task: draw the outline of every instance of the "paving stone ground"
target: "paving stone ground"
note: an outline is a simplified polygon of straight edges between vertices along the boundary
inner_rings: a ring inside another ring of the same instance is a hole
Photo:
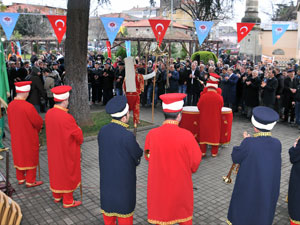
[[[95,138],[91,138],[82,145],[82,151],[83,155],[82,164],[83,205],[76,208],[68,209],[64,209],[61,203],[57,204],[53,202],[52,195],[49,188],[49,183],[47,157],[47,152],[44,147],[40,153],[41,178],[45,183],[38,187],[28,189],[24,186],[19,186],[15,177],[15,173],[11,156],[10,170],[11,182],[16,191],[13,196],[13,199],[20,204],[23,215],[22,225],[49,224],[69,225],[74,224],[104,224],[100,211],[98,148],[97,142]],[[228,209],[233,187],[233,184],[225,184],[222,180],[222,176],[227,174],[232,163],[230,154],[234,145],[239,145],[242,139],[243,131],[253,132],[249,121],[239,116],[234,116],[231,142],[228,146],[221,149],[217,158],[213,158],[209,155],[203,159],[197,172],[193,176],[194,188],[194,216],[193,220],[194,224],[204,225],[225,224]],[[289,220],[287,206],[285,199],[287,195],[289,178],[291,166],[289,159],[288,150],[299,135],[299,130],[286,124],[278,123],[273,132],[273,136],[278,138],[282,144],[282,171],[280,195],[278,200],[274,224],[282,225],[289,224]],[[147,193],[147,163],[143,158],[140,165],[137,169],[137,202],[134,217],[134,224],[147,224],[147,203],[146,199]],[[145,138],[149,130],[138,132],[137,139],[142,148],[144,145]],[[151,109],[141,109],[141,119],[151,121]],[[156,109],[154,123],[160,125],[163,120],[163,116],[160,109]],[[80,200],[80,194],[79,189],[74,192],[74,198]],[[0,161],[0,170],[4,172],[5,161]],[[7,130],[8,136],[5,140],[6,145],[10,146],[9,134]],[[93,107],[94,110],[103,110],[103,107]],[[236,179],[234,174],[233,181]]]

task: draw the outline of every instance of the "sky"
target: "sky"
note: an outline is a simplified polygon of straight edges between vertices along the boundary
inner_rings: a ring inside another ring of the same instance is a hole
[[[120,12],[123,10],[127,10],[132,8],[136,6],[142,7],[149,6],[149,0],[111,0],[111,5],[100,7],[98,9],[98,15],[113,12]],[[271,3],[273,2],[274,4],[279,3],[286,3],[292,1],[290,0],[259,0],[259,16],[262,20],[262,23],[266,23],[270,22],[270,18],[264,12],[271,12],[272,10]],[[56,6],[66,8],[67,4],[67,0],[51,0],[53,1],[45,0],[3,0],[4,3],[11,2],[11,1],[16,2],[31,4],[40,4],[52,6]],[[244,16],[246,0],[236,0],[234,7],[234,17],[229,21],[224,22],[223,24],[234,25],[236,22],[240,22],[242,17]],[[96,0],[91,0],[91,7],[90,11],[95,13]],[[298,0],[292,0],[296,4]],[[157,3],[160,0],[156,0]]]

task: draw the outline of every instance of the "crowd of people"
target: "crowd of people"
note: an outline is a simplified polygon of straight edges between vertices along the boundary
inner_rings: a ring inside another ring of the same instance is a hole
[[[212,156],[217,157],[220,137],[221,113],[223,105],[250,118],[254,129],[253,137],[244,131],[244,139],[239,146],[235,146],[231,155],[234,164],[240,165],[228,211],[227,224],[272,224],[280,191],[282,145],[278,139],[273,137],[271,132],[281,115],[282,119],[291,123],[298,119],[299,103],[297,96],[299,84],[299,80],[295,75],[297,65],[290,65],[282,72],[276,63],[253,65],[250,60],[241,61],[222,55],[216,64],[210,60],[206,66],[203,62],[191,62],[188,58],[184,63],[178,58],[175,62],[173,58],[168,65],[165,58],[157,60],[157,65],[153,65],[153,57],[146,63],[145,59],[136,58],[136,82],[144,84],[144,88],[137,87],[135,92],[124,92],[125,65],[120,57],[113,65],[111,59],[102,62],[100,58],[89,55],[87,64],[89,84],[88,90],[92,89],[91,98],[92,105],[103,101],[107,113],[112,117],[111,122],[100,129],[98,136],[100,179],[100,191],[101,211],[105,224],[132,224],[136,201],[136,167],[140,164],[143,153],[148,164],[147,207],[149,224],[174,224],[189,225],[193,224],[194,203],[192,174],[196,173],[203,156],[206,156],[207,145],[211,145]],[[36,180],[36,172],[39,165],[39,133],[43,126],[44,121],[38,113],[44,107],[47,112],[45,118],[50,189],[55,203],[62,203],[64,208],[78,207],[83,202],[74,200],[73,193],[79,186],[82,192],[81,175],[81,146],[83,142],[83,134],[72,115],[68,113],[68,109],[71,87],[64,84],[63,60],[47,56],[33,61],[31,67],[26,63],[15,69],[18,62],[10,61],[8,71],[12,94],[17,96],[8,104],[7,114],[9,127],[11,134],[11,145],[18,184],[30,188],[42,185],[44,181]],[[132,106],[128,93],[138,94],[138,106],[140,101],[147,107],[153,101],[151,93],[155,93],[154,101],[157,105],[160,98],[165,119],[162,125],[149,131],[145,140],[144,151],[140,148],[133,133],[127,130]],[[293,166],[289,185],[288,202],[290,221],[292,225],[300,223],[299,204],[299,156],[300,142],[298,138],[289,152]],[[200,112],[199,121],[201,127],[199,144],[193,134],[179,126],[184,105],[197,105]],[[157,75],[152,79],[145,79],[145,83],[138,80],[138,74],[149,74],[152,70]],[[49,94],[46,90],[50,75],[54,77]],[[20,75],[21,67],[25,74]]]
[[[184,60],[177,58],[176,60],[172,58],[158,58],[157,65],[155,65],[155,56],[149,56],[146,63],[146,57],[136,57],[135,61],[138,74],[149,74],[157,68],[155,77],[144,82],[144,91],[140,97],[142,107],[149,107],[152,103],[153,81],[155,85],[154,105],[160,102],[158,96],[165,93],[186,93],[185,106],[196,106],[200,96],[206,84],[210,73],[215,73],[221,76],[219,85],[222,91],[222,95],[224,100],[224,106],[232,108],[233,112],[239,112],[249,118],[251,118],[252,109],[257,106],[262,105],[275,109],[279,114],[282,121],[300,126],[300,71],[297,64],[291,62],[284,67],[279,67],[277,60],[272,63],[262,62],[255,64],[250,60],[240,60],[235,56],[229,56],[224,53],[220,55],[217,64],[212,60],[205,64],[203,61],[192,61],[188,58]],[[63,84],[65,72],[64,65],[64,57],[58,51],[55,55],[51,52],[44,52],[38,57],[33,51],[30,61],[23,61],[15,56],[11,56],[7,64],[9,82],[13,97],[15,94],[14,82],[28,80],[33,82],[32,91],[29,97],[28,101],[34,105],[38,112],[44,112],[54,106],[53,95],[50,90],[54,87]],[[101,103],[104,105],[115,95],[125,95],[123,86],[125,75],[125,68],[124,59],[117,57],[115,63],[109,58],[105,58],[101,52],[94,54],[94,52],[89,52],[87,58],[88,93],[90,104],[96,104]]]

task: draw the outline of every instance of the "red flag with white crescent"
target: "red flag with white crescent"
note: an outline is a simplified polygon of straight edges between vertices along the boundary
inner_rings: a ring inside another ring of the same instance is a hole
[[[110,41],[106,41],[107,49],[108,57],[111,58],[111,46]]]
[[[163,39],[165,35],[171,21],[172,20],[164,20],[154,19],[150,19],[148,20],[152,28],[154,34],[159,45],[160,46]]]
[[[237,31],[238,43],[245,38],[248,34],[253,28],[255,25],[255,23],[237,23]]]
[[[57,37],[59,43],[61,43],[61,41],[66,31],[66,22],[67,18],[66,16],[56,15],[47,15],[48,18],[52,26]]]

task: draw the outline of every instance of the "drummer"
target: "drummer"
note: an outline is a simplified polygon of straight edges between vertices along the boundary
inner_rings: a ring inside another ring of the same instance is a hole
[[[211,153],[213,157],[216,157],[218,153],[218,148],[220,144],[221,126],[221,118],[222,108],[224,103],[223,98],[218,92],[218,84],[220,76],[214,73],[211,73],[206,85],[206,91],[201,95],[199,100],[197,106],[200,112],[199,121],[201,128],[199,133],[200,147],[202,151],[202,156],[206,156],[207,145],[212,145]]]

